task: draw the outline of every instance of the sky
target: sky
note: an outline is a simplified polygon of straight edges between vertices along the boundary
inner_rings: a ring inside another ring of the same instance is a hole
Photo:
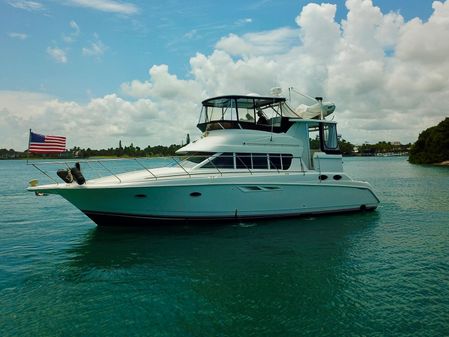
[[[421,131],[438,123],[449,115],[449,1],[411,0],[345,0],[319,2],[276,0],[222,1],[200,0],[191,1],[41,0],[0,0],[0,148],[26,149],[29,129],[42,134],[67,136],[68,147],[101,148],[117,147],[120,139],[124,145],[132,143],[136,146],[181,144],[188,132],[193,140],[201,135],[196,127],[202,100],[216,95],[256,93],[268,96],[272,87],[282,87],[285,95],[289,87],[312,96],[321,96],[337,105],[334,117],[343,138],[355,144],[383,141],[415,142]]]

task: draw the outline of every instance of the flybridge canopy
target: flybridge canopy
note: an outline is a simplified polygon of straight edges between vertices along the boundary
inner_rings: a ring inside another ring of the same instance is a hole
[[[291,110],[288,106],[284,97],[265,97],[252,95],[248,96],[242,95],[226,95],[207,99],[202,102],[202,109],[199,122],[197,126],[202,131],[209,131],[219,129],[229,129],[233,128],[262,130],[276,132],[285,132],[291,124],[287,119],[293,117],[297,118],[300,117]]]

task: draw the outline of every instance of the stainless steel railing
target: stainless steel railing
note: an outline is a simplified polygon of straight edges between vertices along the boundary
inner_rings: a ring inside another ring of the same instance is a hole
[[[146,179],[152,179],[156,180],[160,179],[171,178],[177,176],[185,176],[190,178],[193,176],[217,174],[221,176],[228,174],[243,173],[252,174],[275,173],[281,174],[300,173],[306,174],[307,169],[300,157],[290,157],[290,163],[288,169],[280,167],[279,163],[274,164],[271,160],[268,160],[266,168],[259,168],[249,167],[242,162],[238,169],[236,163],[231,167],[224,167],[214,164],[214,157],[208,156],[201,156],[195,155],[198,164],[186,161],[187,157],[155,157],[133,158],[95,159],[81,159],[41,161],[27,162],[32,166],[43,174],[49,180],[57,184],[63,183],[56,174],[57,170],[62,168],[69,169],[75,165],[75,163],[80,163],[82,173],[87,181],[97,178],[103,178],[107,176],[112,176],[116,178],[119,183],[122,183],[121,174],[126,172],[137,171],[142,169],[150,174]],[[156,169],[164,167],[180,168],[178,172],[166,173],[158,173]],[[197,166],[206,161],[207,168],[198,168]]]

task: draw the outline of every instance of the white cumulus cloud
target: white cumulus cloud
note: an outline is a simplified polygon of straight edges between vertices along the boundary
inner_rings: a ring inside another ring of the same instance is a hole
[[[19,150],[24,150],[27,145],[27,133],[29,128],[43,134],[55,134],[68,136],[68,147],[78,146],[96,148],[104,148],[117,146],[119,139],[125,144],[135,143],[134,145],[143,147],[150,145],[180,143],[185,137],[187,131],[192,129],[196,119],[185,112],[199,109],[197,105],[181,104],[172,99],[159,98],[158,102],[145,98],[129,101],[125,100],[116,94],[112,94],[92,99],[87,104],[82,104],[72,101],[63,101],[47,95],[27,92],[9,91],[0,91],[0,126],[2,130],[0,141],[3,147],[13,148]]]
[[[67,63],[68,61],[67,54],[66,56],[66,51],[57,47],[48,47],[47,50],[47,52],[56,62],[61,63]]]
[[[26,130],[34,123],[43,129],[62,129],[73,141],[73,145],[102,147],[115,146],[119,138],[140,146],[179,143],[188,132],[194,138],[201,100],[215,95],[256,93],[268,95],[271,87],[279,86],[285,89],[291,87],[313,96],[321,96],[336,103],[337,107],[334,119],[339,122],[339,132],[346,139],[354,143],[388,141],[415,142],[420,131],[439,122],[448,115],[449,89],[449,0],[432,2],[433,12],[426,22],[417,18],[407,21],[397,12],[385,13],[370,0],[346,0],[348,15],[340,22],[335,20],[336,5],[310,3],[302,8],[296,18],[297,28],[282,27],[269,31],[248,33],[242,35],[230,34],[217,41],[215,48],[210,54],[197,53],[190,58],[190,72],[187,80],[170,73],[168,65],[154,65],[149,68],[149,78],[141,80],[131,79],[119,87],[125,98],[116,93],[93,99],[85,105],[46,97],[34,98],[25,117],[23,105],[30,93],[0,92],[0,128],[8,131],[0,134],[0,142],[6,143],[14,129]],[[94,136],[99,141],[95,144],[90,143]],[[78,118],[66,118],[73,115]],[[99,124],[102,132],[98,133]]]
[[[23,0],[12,0],[8,1],[9,5],[16,8],[25,10],[30,11],[44,10],[44,6],[39,2]]]
[[[129,15],[137,14],[139,11],[138,7],[132,3],[122,2],[111,0],[69,0],[69,3],[75,6],[83,7],[100,11],[116,13],[120,14]]]
[[[90,43],[87,47],[83,47],[82,50],[82,54],[86,56],[89,56],[94,57],[98,59],[105,53],[108,48],[98,37],[95,33],[95,40],[90,42]]]
[[[80,33],[80,29],[77,23],[73,20],[72,19],[69,23],[69,25],[72,30],[70,34],[64,34],[63,36],[63,40],[67,43],[71,43],[75,41],[78,37]]]

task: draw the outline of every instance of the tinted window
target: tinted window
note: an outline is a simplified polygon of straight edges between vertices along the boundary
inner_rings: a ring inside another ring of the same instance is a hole
[[[293,156],[290,154],[282,154],[282,162],[283,170],[288,170],[290,168]]]
[[[268,169],[267,155],[265,154],[252,154],[253,166],[254,169]]]
[[[270,169],[275,169],[280,170],[282,169],[281,164],[281,155],[279,154],[269,154]]]
[[[228,169],[232,169],[234,168],[234,164],[233,153],[223,153],[209,162],[202,166],[204,168],[216,168],[221,169],[219,168]]]
[[[213,153],[203,152],[198,152],[194,153],[189,153],[187,157],[183,160],[198,164],[199,163],[201,162],[212,155],[213,155]]]
[[[251,154],[249,153],[236,153],[236,168],[239,169],[251,169],[252,167]]]

